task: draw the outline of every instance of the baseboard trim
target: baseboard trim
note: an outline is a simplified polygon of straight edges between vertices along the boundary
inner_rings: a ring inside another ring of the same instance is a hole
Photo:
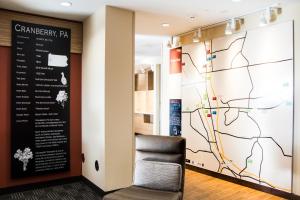
[[[288,199],[298,200],[299,196],[293,194],[264,186],[253,183],[247,181],[234,178],[226,175],[211,171],[201,168],[196,167],[188,164],[186,164],[186,169],[187,169],[204,174],[214,177],[224,180],[234,183],[244,186],[254,189],[264,192],[281,197]]]
[[[290,199],[295,200],[300,200],[300,196],[296,195],[297,194],[292,194],[292,198]]]
[[[107,193],[105,192],[99,187],[85,177],[83,176],[81,177],[83,182],[89,186],[89,187],[93,189],[93,191],[100,195],[101,196],[103,196]]]
[[[11,193],[22,192],[35,189],[39,189],[47,187],[56,186],[70,183],[79,181],[83,180],[81,176],[73,176],[75,177],[71,177],[65,178],[52,180],[48,181],[44,181],[40,182],[27,184],[15,186],[8,187],[4,188],[0,188],[0,195],[10,194]]]

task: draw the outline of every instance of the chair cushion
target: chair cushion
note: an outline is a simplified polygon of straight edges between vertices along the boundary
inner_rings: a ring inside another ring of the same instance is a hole
[[[155,189],[160,190],[178,192],[181,188],[182,168],[180,164],[174,163],[159,162],[155,161],[138,160],[136,162],[134,178],[134,183],[133,185],[151,189]]]
[[[132,187],[122,189],[113,193],[107,194],[109,195],[104,196],[103,200],[181,200],[182,198],[182,193],[180,192],[173,192],[154,190],[148,189],[134,186],[130,186]]]

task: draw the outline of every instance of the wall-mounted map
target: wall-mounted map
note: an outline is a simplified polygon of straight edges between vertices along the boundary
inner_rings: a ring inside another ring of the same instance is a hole
[[[202,43],[187,45],[182,48],[182,57],[184,65],[182,75],[182,135],[187,138],[187,159],[190,164],[202,168],[283,191],[291,192],[292,168],[293,122],[293,22],[286,22],[215,39]]]

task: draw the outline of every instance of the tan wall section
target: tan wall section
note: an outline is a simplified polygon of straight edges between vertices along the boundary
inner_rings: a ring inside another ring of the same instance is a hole
[[[33,23],[60,27],[67,28],[71,29],[71,53],[81,53],[82,51],[82,23],[80,22],[74,22],[62,20],[46,17],[39,16],[20,13],[11,11],[3,10],[0,9],[0,46],[11,46],[11,21],[13,20],[25,22],[29,23]]]
[[[292,3],[288,5],[283,7],[282,14],[278,16],[278,20],[274,23],[279,23],[287,21],[294,20],[294,60],[295,64],[294,69],[294,79],[295,83],[294,92],[294,156],[293,183],[293,193],[300,196],[300,122],[299,124],[300,118],[300,11],[300,2],[296,3]],[[241,30],[242,31],[255,28],[259,25],[260,13],[256,13],[245,17],[245,23]],[[225,25],[222,25],[205,31],[203,33],[203,39],[209,39],[217,37],[224,36]],[[192,43],[192,34],[189,34],[182,37],[181,40],[182,44],[187,44]],[[276,44],[273,45],[276,46]]]
[[[134,27],[134,13],[130,11],[107,6],[106,15],[106,49],[105,62],[106,66],[105,79],[106,88],[105,97],[106,113],[105,111],[106,152],[106,165],[107,187],[108,190],[112,190],[128,186],[132,184],[132,166],[133,160],[132,156],[133,142],[133,95],[134,87],[133,83],[134,71],[134,36],[135,32]]]

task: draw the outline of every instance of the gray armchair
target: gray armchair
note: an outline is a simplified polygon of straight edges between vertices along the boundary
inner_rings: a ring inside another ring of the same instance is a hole
[[[103,200],[182,200],[183,198],[184,185],[185,167],[185,154],[186,142],[184,138],[179,137],[157,136],[153,136],[136,134],[136,157],[134,177],[134,181],[133,186],[111,193],[105,196]]]

